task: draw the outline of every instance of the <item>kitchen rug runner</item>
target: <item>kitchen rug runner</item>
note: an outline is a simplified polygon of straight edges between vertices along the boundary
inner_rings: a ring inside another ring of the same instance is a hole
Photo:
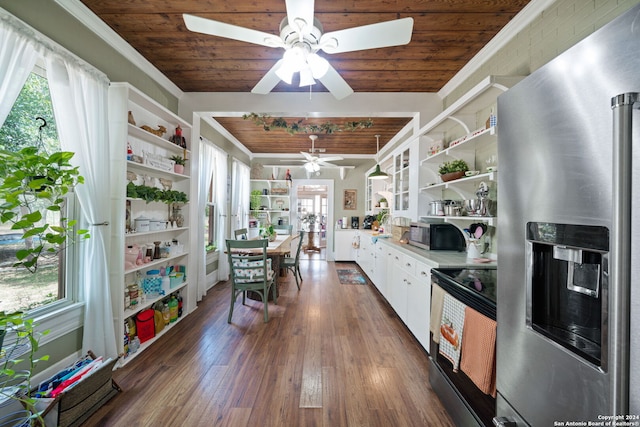
[[[364,285],[367,283],[366,279],[359,270],[355,269],[337,269],[338,278],[341,284],[348,285],[353,285],[351,284],[360,285]]]

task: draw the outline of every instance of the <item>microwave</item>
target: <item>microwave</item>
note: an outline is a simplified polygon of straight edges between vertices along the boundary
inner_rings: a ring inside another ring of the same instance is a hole
[[[465,239],[461,231],[454,225],[447,223],[432,223],[412,222],[410,227],[408,244],[428,250],[447,250],[464,251],[466,247]]]

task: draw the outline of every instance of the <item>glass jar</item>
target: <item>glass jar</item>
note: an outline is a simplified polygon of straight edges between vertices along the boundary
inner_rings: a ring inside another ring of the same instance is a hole
[[[176,227],[180,227],[179,228],[184,226],[184,216],[183,216],[181,207],[177,206],[173,206],[173,220],[175,223]]]

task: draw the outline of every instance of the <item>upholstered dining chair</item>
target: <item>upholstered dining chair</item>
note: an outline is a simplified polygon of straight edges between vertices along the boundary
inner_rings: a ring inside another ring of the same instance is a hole
[[[302,283],[302,278],[299,267],[300,254],[305,231],[299,231],[298,243],[295,257],[283,257],[281,261],[281,267],[291,271],[295,275],[296,283],[299,290],[301,281]]]
[[[241,228],[243,229],[238,229],[234,231],[234,236],[236,240],[241,240],[239,239],[246,240],[248,239],[248,233],[246,228]]]
[[[268,322],[268,298],[269,290],[272,290],[273,301],[277,304],[277,299],[275,281],[275,275],[272,269],[271,260],[267,256],[268,239],[248,240],[237,240],[227,239],[226,242],[232,289],[231,296],[231,302],[228,319],[230,324],[234,307],[238,294],[242,293],[242,304],[245,305],[246,291],[253,291],[260,295],[264,306],[264,323]]]

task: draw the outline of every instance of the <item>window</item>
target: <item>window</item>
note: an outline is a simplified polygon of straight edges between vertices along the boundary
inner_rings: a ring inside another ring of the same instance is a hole
[[[216,233],[215,220],[216,216],[215,205],[212,203],[205,203],[204,222],[204,231],[205,251],[216,250]]]
[[[73,296],[67,278],[67,271],[72,271],[70,264],[73,258],[73,246],[61,252],[40,257],[37,270],[34,274],[21,267],[12,267],[16,260],[16,252],[35,243],[28,239],[22,240],[22,230],[12,230],[10,223],[0,224],[0,311],[40,311],[67,300]],[[61,149],[57,133],[48,83],[43,69],[37,67],[27,80],[10,113],[0,129],[0,148],[9,151],[16,151],[29,146],[36,146],[40,152],[52,153]],[[54,212],[42,210],[43,220],[50,224],[60,223],[60,218],[74,218],[75,201],[73,195],[66,198],[62,212]]]

